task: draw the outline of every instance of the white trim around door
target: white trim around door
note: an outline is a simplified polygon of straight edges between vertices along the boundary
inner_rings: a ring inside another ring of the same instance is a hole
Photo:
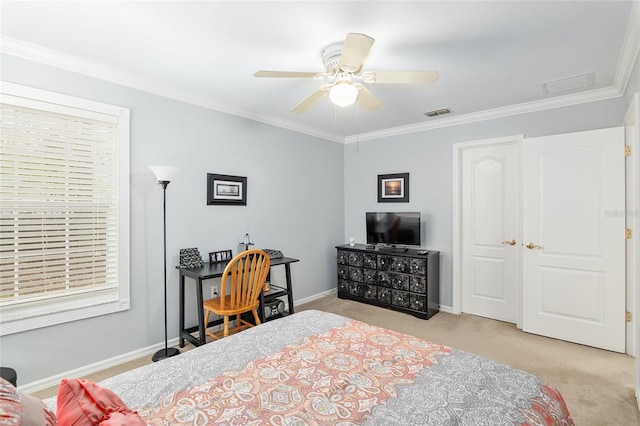
[[[462,162],[463,152],[468,149],[472,149],[480,147],[496,147],[513,144],[521,145],[524,138],[523,134],[513,136],[482,140],[454,144],[453,147],[453,256],[453,288],[452,312],[458,314],[462,312],[462,270],[463,266],[462,257],[462,222],[463,218],[462,211]],[[517,284],[517,302],[518,306],[517,321],[518,327],[521,327],[521,283]],[[520,186],[519,182],[514,182],[514,185]],[[521,217],[521,210],[517,212]]]
[[[625,144],[631,148],[631,156],[627,158],[626,167],[626,193],[627,197],[626,216],[626,228],[632,229],[632,238],[627,241],[627,263],[627,278],[627,309],[632,313],[632,322],[627,324],[627,353],[635,357],[635,396],[640,410],[640,341],[639,335],[640,281],[640,264],[638,260],[640,252],[640,126],[640,93],[635,93],[625,115]]]

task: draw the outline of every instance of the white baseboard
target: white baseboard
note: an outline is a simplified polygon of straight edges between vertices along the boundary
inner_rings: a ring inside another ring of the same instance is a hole
[[[440,305],[440,312],[448,313],[453,314],[455,314],[453,307],[444,305]]]
[[[329,295],[334,294],[338,291],[334,288],[302,299],[300,299],[295,301],[295,305],[299,305],[313,301]]]
[[[147,356],[151,357],[157,351],[164,348],[164,343],[160,343],[155,345],[143,348],[107,359],[75,369],[71,370],[33,382],[24,385],[18,386],[19,390],[26,393],[32,393],[58,385],[61,379],[69,377],[81,377],[130,361]],[[167,341],[169,347],[177,346],[179,342],[179,337]]]

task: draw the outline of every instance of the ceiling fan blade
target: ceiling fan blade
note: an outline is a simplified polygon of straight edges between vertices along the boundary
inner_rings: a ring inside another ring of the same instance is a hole
[[[328,92],[325,85],[313,92],[308,96],[301,101],[290,110],[296,113],[301,113],[307,110],[312,106],[319,101],[328,94]]]
[[[357,101],[365,108],[369,110],[374,110],[380,108],[383,104],[381,100],[377,97],[363,85],[358,84],[354,86],[356,86],[359,90]]]
[[[254,73],[254,77],[280,78],[312,78],[316,77],[320,73],[310,72],[301,72],[279,71],[271,71],[261,70]]]
[[[342,71],[355,73],[360,69],[370,50],[375,40],[367,35],[358,33],[349,33],[346,37],[340,59],[339,67]]]
[[[432,83],[438,80],[439,76],[438,72],[434,71],[367,71],[362,74],[363,81],[370,83],[397,84],[413,84]]]

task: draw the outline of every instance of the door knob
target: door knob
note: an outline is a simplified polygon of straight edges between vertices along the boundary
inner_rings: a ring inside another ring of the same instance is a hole
[[[534,248],[540,249],[541,247],[541,246],[533,244],[534,243],[530,242],[525,246],[529,249],[536,249]]]
[[[516,244],[516,240],[512,239],[504,241],[502,241],[502,244],[507,244],[512,246]]]

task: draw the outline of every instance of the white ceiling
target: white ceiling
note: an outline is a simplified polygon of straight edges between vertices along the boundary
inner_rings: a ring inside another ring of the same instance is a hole
[[[2,51],[103,78],[118,83],[333,140],[350,142],[357,135],[360,140],[622,95],[638,48],[638,5],[631,1],[350,1],[295,1],[283,2],[261,1],[75,1],[1,1]],[[335,108],[326,97],[302,115],[289,110],[323,83],[312,79],[259,79],[252,76],[256,70],[324,71],[320,51],[326,45],[343,40],[348,32],[364,33],[376,39],[364,70],[438,70],[441,78],[433,85],[368,85],[369,89],[385,103],[380,109],[372,112],[355,106]],[[591,86],[549,94],[544,92],[542,83],[592,73]],[[425,117],[424,112],[448,107],[452,114],[434,118]]]

